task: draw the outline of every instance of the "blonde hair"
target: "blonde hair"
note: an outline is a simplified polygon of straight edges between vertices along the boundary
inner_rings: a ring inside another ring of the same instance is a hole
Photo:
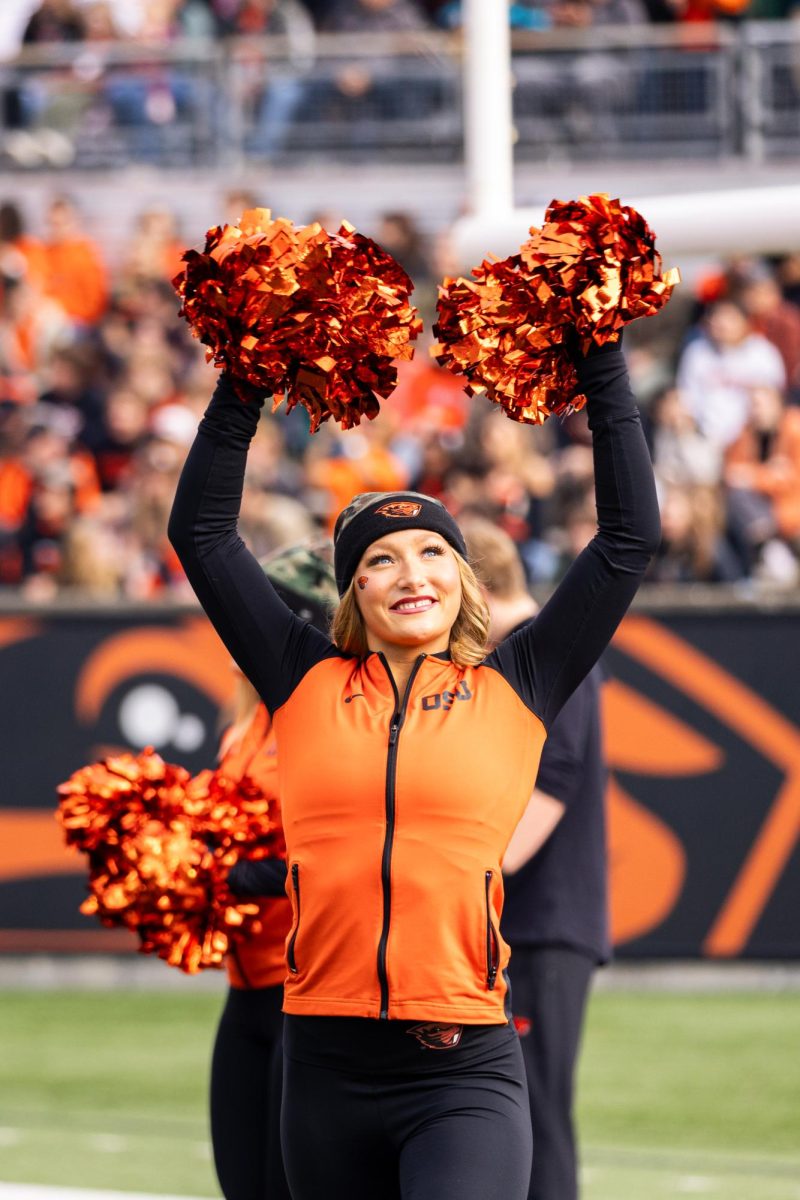
[[[459,667],[476,666],[486,658],[490,618],[488,609],[473,568],[458,553],[454,552],[460,575],[462,594],[460,609],[449,635],[449,649],[453,663]],[[334,615],[331,633],[332,639],[340,651],[362,658],[369,654],[366,625],[357,604],[354,578],[343,595]]]
[[[60,573],[60,582],[66,586],[82,590],[88,595],[100,598],[118,596],[122,587],[123,577],[118,551],[113,543],[110,531],[104,524],[89,517],[81,517],[71,523],[64,542],[63,560]]]
[[[476,575],[490,594],[504,600],[511,600],[522,594],[529,594],[524,570],[517,546],[506,532],[485,518],[471,516],[460,522],[471,560],[475,565]]]

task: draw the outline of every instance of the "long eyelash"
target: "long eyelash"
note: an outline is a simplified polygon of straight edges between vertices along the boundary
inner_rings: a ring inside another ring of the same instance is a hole
[[[444,554],[444,547],[438,544],[430,544],[424,548],[423,553],[428,551],[432,551],[439,556]]]
[[[383,559],[388,556],[382,554],[380,555],[376,555],[370,558],[365,565],[368,567],[373,567],[378,565]]]

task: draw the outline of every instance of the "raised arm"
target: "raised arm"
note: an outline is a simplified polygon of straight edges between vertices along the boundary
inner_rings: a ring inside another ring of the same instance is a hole
[[[258,691],[271,713],[281,706],[311,665],[334,652],[330,642],[317,630],[299,618],[280,600],[259,564],[242,541],[237,528],[249,445],[257,427],[262,402],[255,400],[243,404],[223,374],[203,418],[181,474],[169,522],[169,536],[197,596],[231,655]]]
[[[573,564],[537,617],[495,650],[487,662],[501,671],[548,728],[560,709],[603,652],[632,601],[660,539],[660,523],[652,467],[621,348],[609,344],[576,361],[580,384],[587,397],[587,409],[593,444],[598,532]]]

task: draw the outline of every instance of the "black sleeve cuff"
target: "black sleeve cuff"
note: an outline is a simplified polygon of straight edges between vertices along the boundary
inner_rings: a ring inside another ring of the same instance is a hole
[[[200,425],[200,430],[215,436],[222,435],[224,441],[229,438],[236,440],[243,439],[247,445],[255,433],[266,396],[253,389],[245,392],[246,399],[243,399],[230,377],[224,371],[219,377],[215,390]]]
[[[635,398],[631,390],[626,361],[619,344],[608,344],[601,347],[593,347],[586,356],[576,356],[574,361],[581,389],[587,396],[587,409],[590,429],[604,420],[627,417],[637,412]]]

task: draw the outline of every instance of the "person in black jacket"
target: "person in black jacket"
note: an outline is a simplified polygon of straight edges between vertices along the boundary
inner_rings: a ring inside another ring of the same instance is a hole
[[[596,666],[577,688],[555,719],[545,744],[531,801],[511,840],[503,862],[505,901],[501,929],[512,950],[510,966],[512,1005],[526,1068],[534,1148],[529,1200],[577,1200],[579,1191],[573,1107],[575,1074],[587,998],[594,968],[609,959],[606,841],[604,800],[607,772],[602,749],[600,702],[602,667]],[[536,615],[537,607],[529,592],[516,546],[508,535],[486,520],[461,521],[470,555],[481,578],[491,617],[491,641],[498,643]]]

